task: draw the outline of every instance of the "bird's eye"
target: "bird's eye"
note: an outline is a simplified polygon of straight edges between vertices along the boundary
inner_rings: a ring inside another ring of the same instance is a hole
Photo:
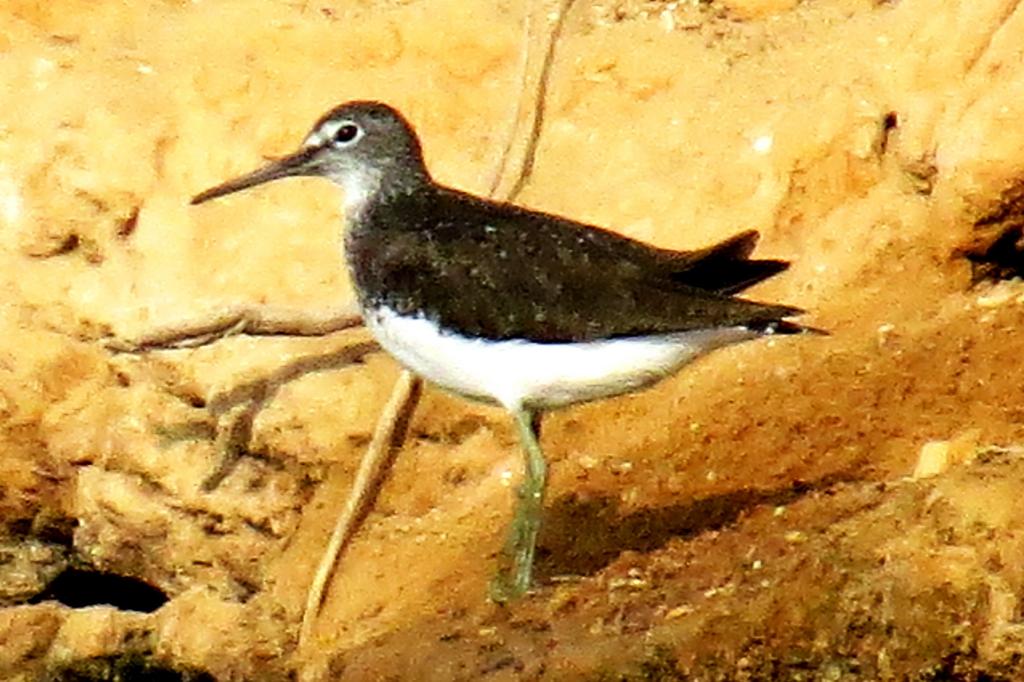
[[[333,137],[333,142],[337,144],[348,144],[355,140],[361,133],[361,129],[355,123],[345,123],[338,128]]]

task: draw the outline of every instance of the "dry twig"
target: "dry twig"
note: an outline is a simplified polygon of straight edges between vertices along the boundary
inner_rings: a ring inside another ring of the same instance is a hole
[[[362,319],[356,304],[352,302],[337,309],[319,310],[304,310],[243,306],[234,306],[216,311],[208,318],[169,326],[135,339],[112,337],[105,340],[105,346],[112,351],[130,353],[144,353],[148,351],[198,348],[235,335],[260,336],[295,336],[302,337],[323,336],[362,325]]]

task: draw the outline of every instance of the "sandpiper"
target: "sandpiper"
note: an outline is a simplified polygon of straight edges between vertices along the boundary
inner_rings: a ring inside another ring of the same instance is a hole
[[[317,122],[297,152],[196,195],[194,204],[288,176],[320,176],[343,189],[345,255],[366,325],[383,348],[405,367],[456,395],[503,406],[513,417],[525,456],[524,483],[492,595],[498,601],[522,595],[529,587],[546,483],[546,462],[539,443],[540,416],[547,410],[635,391],[654,384],[710,350],[763,336],[815,331],[786,319],[803,312],[798,308],[735,298],[737,293],[788,268],[787,261],[749,259],[759,234],[748,230],[709,248],[690,252],[666,250],[566,218],[476,196],[436,183],[426,168],[416,131],[397,110],[381,102],[355,101],[337,106]]]

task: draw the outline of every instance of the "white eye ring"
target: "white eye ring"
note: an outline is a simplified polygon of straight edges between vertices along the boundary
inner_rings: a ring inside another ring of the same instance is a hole
[[[350,121],[345,121],[340,123],[330,136],[330,143],[334,146],[347,146],[355,142],[363,135],[363,131],[361,127],[355,123]]]
[[[311,148],[329,145],[336,148],[346,147],[358,141],[364,134],[363,128],[356,122],[349,120],[326,122],[313,131],[303,143],[304,147]]]

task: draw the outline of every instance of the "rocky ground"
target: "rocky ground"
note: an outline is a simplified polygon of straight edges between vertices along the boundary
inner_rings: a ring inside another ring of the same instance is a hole
[[[1024,207],[1024,10],[1013,0],[725,0],[574,3],[558,43],[535,168],[518,202],[603,225],[664,247],[694,249],[749,227],[762,231],[761,254],[794,261],[791,270],[750,294],[801,306],[828,337],[781,338],[720,351],[648,392],[555,413],[544,426],[552,473],[536,591],[507,608],[485,600],[521,462],[506,415],[427,389],[388,482],[337,570],[309,644],[296,648],[305,592],[398,368],[383,355],[304,374],[262,396],[244,456],[212,493],[201,487],[224,453],[223,423],[248,407],[267,376],[366,341],[359,329],[311,339],[233,338],[192,350],[117,353],[108,344],[245,306],[322,311],[344,306],[352,296],[340,256],[338,197],[324,182],[298,179],[193,209],[190,195],[295,147],[322,112],[345,99],[383,98],[415,122],[437,179],[486,193],[515,111],[523,50],[522,3],[169,0],[128,3],[6,1],[1,8],[0,68],[5,86],[0,121],[0,673],[2,679],[375,680],[727,680],[1024,679],[1024,518],[1018,506],[1024,475],[1023,286],[1018,280]],[[546,48],[538,23],[528,46],[532,59]]]

